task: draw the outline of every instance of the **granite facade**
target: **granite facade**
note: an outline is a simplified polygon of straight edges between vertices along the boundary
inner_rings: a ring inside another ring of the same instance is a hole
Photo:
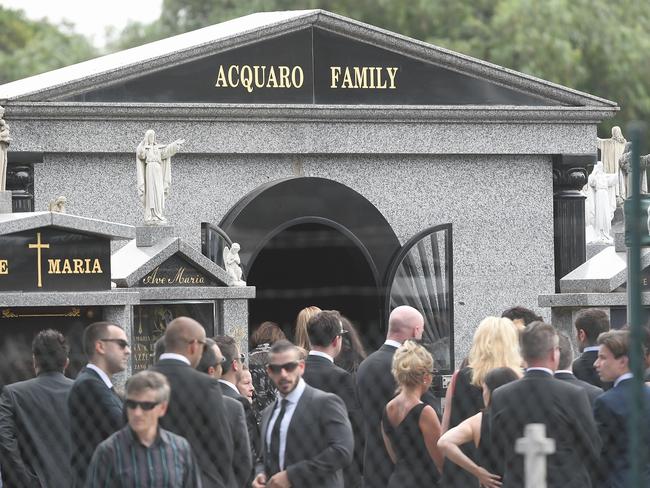
[[[485,315],[498,315],[505,308],[519,304],[534,308],[539,294],[553,292],[553,214],[551,160],[550,156],[510,155],[349,155],[343,154],[321,155],[214,155],[181,153],[173,158],[171,195],[167,200],[167,215],[182,239],[195,248],[200,248],[200,221],[218,222],[236,202],[258,186],[273,180],[298,174],[333,179],[362,194],[385,216],[402,243],[429,226],[450,222],[454,224],[454,284],[457,357],[461,359],[468,352],[474,329]],[[139,225],[141,216],[135,189],[135,164],[131,154],[90,154],[45,154],[42,164],[36,165],[35,189],[37,208],[58,194],[66,195],[70,213]]]

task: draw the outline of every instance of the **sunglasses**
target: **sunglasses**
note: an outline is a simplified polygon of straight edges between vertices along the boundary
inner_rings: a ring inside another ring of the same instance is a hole
[[[300,364],[299,361],[293,361],[283,364],[268,364],[267,367],[270,372],[277,374],[284,370],[290,373],[294,371],[298,366]]]
[[[99,339],[100,341],[107,342],[112,342],[117,344],[121,349],[126,349],[124,348],[129,347],[129,343],[126,340],[122,339],[113,339],[108,338],[104,339]]]
[[[161,402],[139,401],[128,399],[125,402],[127,409],[134,409],[139,406],[143,411],[150,411]]]

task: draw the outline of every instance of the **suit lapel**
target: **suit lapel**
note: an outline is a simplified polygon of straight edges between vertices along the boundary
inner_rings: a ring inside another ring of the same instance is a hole
[[[285,467],[292,463],[292,461],[295,457],[293,455],[292,448],[294,445],[299,447],[301,443],[300,441],[305,439],[304,435],[305,429],[304,430],[305,415],[309,408],[313,394],[313,389],[308,385],[306,385],[305,389],[298,402],[293,412],[287,433],[285,453]],[[303,433],[302,439],[301,437],[301,433]]]
[[[266,451],[266,438],[268,423],[277,404],[277,400],[276,400],[264,410],[262,414],[261,425],[261,432],[260,430],[261,438],[261,452],[263,455]]]

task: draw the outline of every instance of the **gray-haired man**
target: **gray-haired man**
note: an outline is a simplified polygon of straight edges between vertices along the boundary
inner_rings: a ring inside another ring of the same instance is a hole
[[[202,486],[200,473],[190,446],[186,439],[163,429],[158,426],[159,419],[166,414],[170,393],[170,387],[168,381],[162,374],[151,371],[144,371],[131,376],[126,385],[127,394],[126,405],[128,425],[112,435],[97,447],[89,467],[85,487],[90,488],[109,486],[143,486],[159,488],[185,487],[193,488]]]

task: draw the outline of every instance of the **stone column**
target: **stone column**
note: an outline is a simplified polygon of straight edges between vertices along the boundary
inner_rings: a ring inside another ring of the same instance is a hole
[[[553,156],[554,224],[555,288],[558,293],[560,279],[586,261],[586,241],[585,196],[580,192],[588,180],[588,170],[596,161],[596,155],[564,155]]]

